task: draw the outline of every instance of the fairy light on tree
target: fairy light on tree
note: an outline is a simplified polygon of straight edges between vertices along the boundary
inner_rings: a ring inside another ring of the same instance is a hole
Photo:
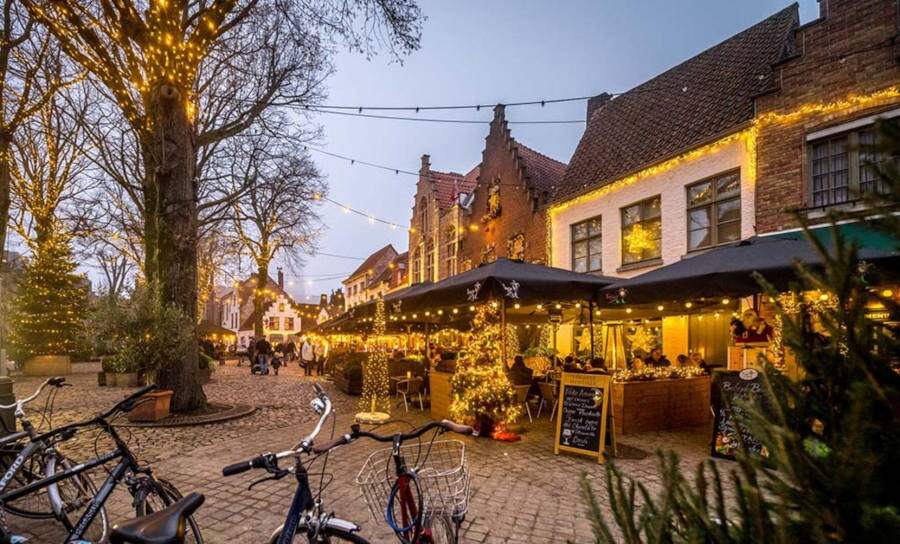
[[[377,340],[384,336],[386,329],[386,316],[385,303],[383,297],[379,297],[376,302],[375,312],[372,329],[373,347],[363,367],[363,378],[362,395],[359,403],[361,412],[356,415],[357,421],[372,423],[380,423],[386,421],[390,418],[390,409],[388,357],[386,350],[377,345]]]
[[[516,404],[516,394],[507,376],[502,356],[502,336],[498,309],[490,304],[483,304],[476,307],[472,325],[473,333],[466,349],[465,356],[459,360],[456,371],[451,379],[452,397],[449,416],[456,421],[474,422],[481,434],[489,433],[491,429],[503,429],[507,423],[514,421],[520,412]]]
[[[178,0],[97,2],[92,0],[21,0],[26,8],[59,42],[65,53],[88,72],[106,95],[112,98],[134,135],[144,177],[139,184],[146,278],[162,302],[192,316],[197,312],[198,169],[198,148],[246,131],[272,106],[298,103],[310,98],[304,76],[309,68],[305,53],[325,54],[320,50],[310,51],[310,44],[320,44],[324,33],[366,53],[373,53],[374,45],[384,45],[396,52],[405,52],[418,48],[421,17],[417,6],[409,0],[364,0],[343,8],[325,0],[302,2],[298,0],[212,0],[205,2]],[[227,54],[226,39],[247,39],[258,36],[259,65],[248,62],[242,69],[261,68],[269,77],[260,95],[219,111],[225,116],[238,111],[228,122],[198,134],[197,120],[209,114],[199,109],[204,100],[198,89],[217,91],[228,86],[214,78],[198,85],[204,62],[220,45]],[[207,401],[200,385],[196,330],[183,358],[162,369],[158,375],[160,386],[174,390],[172,405],[175,412],[201,408]],[[299,59],[296,64],[283,64],[289,57]]]

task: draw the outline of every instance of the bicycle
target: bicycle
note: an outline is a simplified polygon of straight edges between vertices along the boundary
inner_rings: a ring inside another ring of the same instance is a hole
[[[323,505],[321,484],[318,496],[314,497],[310,487],[308,465],[333,449],[352,442],[362,437],[383,441],[396,441],[400,445],[403,441],[418,438],[430,430],[437,429],[436,435],[447,430],[470,435],[472,428],[446,421],[430,423],[410,433],[384,436],[360,430],[358,425],[351,426],[351,433],[317,446],[314,442],[326,419],[333,413],[331,401],[319,384],[313,384],[317,396],[311,403],[313,409],[320,417],[313,431],[292,449],[277,453],[265,453],[249,460],[227,466],[223,470],[223,476],[231,476],[256,468],[262,468],[273,475],[253,482],[250,488],[264,481],[278,480],[293,472],[297,481],[297,488],[285,521],[270,537],[270,544],[291,544],[304,537],[310,543],[322,543],[336,540],[364,544],[369,542],[358,534],[360,527],[353,522],[334,517],[333,513],[326,512]],[[417,505],[407,501],[414,500],[411,494],[403,493],[400,502],[420,513],[413,516],[412,538],[403,542],[418,544],[432,543],[433,523],[445,523],[451,518],[430,510],[421,499]],[[452,535],[454,543],[458,533],[458,528],[464,518],[465,508],[465,503],[452,520],[456,525]],[[403,468],[402,488],[414,479],[416,471]],[[279,469],[278,460],[294,458],[294,466],[289,469]],[[466,497],[468,492],[467,473],[463,469]],[[398,452],[399,466],[405,467],[402,453]],[[305,464],[302,455],[316,455]],[[452,529],[445,524],[445,535]]]
[[[85,535],[97,517],[101,517],[101,535],[97,538],[97,528],[93,528],[90,536],[97,541],[105,537],[106,514],[104,506],[111,493],[123,481],[133,499],[137,519],[114,526],[110,534],[110,541],[116,544],[125,543],[161,542],[202,544],[202,536],[192,514],[203,503],[203,496],[195,493],[183,498],[174,485],[153,475],[150,467],[141,465],[126,443],[119,435],[110,420],[114,416],[126,413],[135,407],[140,397],[156,389],[155,384],[140,389],[118,403],[106,412],[84,421],[67,425],[30,437],[31,441],[24,446],[13,461],[0,482],[0,504],[7,504],[60,483],[83,477],[85,472],[119,459],[99,489],[91,486],[85,488],[80,501],[62,510],[57,516],[68,531],[66,542],[86,542]],[[43,477],[7,491],[7,484],[25,462],[35,455],[55,449],[56,444],[70,440],[81,428],[95,426],[111,438],[115,446],[114,450],[74,466],[68,464],[58,469],[49,465]],[[6,528],[0,527],[0,543],[13,537]],[[70,517],[76,510],[83,511],[74,522]],[[147,533],[157,540],[147,540]]]
[[[48,397],[43,416],[46,419],[48,409],[52,404],[55,392],[66,386],[65,378],[55,377],[45,380],[31,396],[6,406],[0,405],[0,409],[14,409],[14,416],[19,422],[23,430],[18,432],[3,425],[8,434],[0,440],[0,468],[5,476],[0,481],[0,492],[9,487],[18,488],[56,473],[57,467],[70,468],[72,463],[50,443],[44,449],[36,448],[32,455],[22,455],[25,447],[21,441],[25,439],[33,439],[37,434],[34,426],[24,413],[24,406],[35,400],[47,386],[56,387]],[[3,510],[17,516],[33,519],[56,519],[71,526],[68,514],[78,510],[86,495],[96,493],[96,487],[86,474],[79,474],[65,481],[51,484],[39,492],[29,494],[17,501],[1,503]],[[98,539],[105,537],[108,525],[105,511],[100,511],[100,524],[93,527],[99,530]],[[0,527],[8,533],[9,529],[5,516],[0,515]]]

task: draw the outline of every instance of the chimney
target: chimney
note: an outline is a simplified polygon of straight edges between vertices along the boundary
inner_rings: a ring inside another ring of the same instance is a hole
[[[427,175],[430,171],[430,155],[424,153],[421,157],[420,175]]]
[[[823,19],[827,18],[828,12],[828,0],[817,0],[819,5],[819,19]]]
[[[586,120],[590,121],[592,114],[598,109],[605,105],[613,98],[611,94],[604,92],[588,99],[587,103]]]
[[[277,272],[277,279],[279,288],[284,289],[284,275],[281,267],[278,267]]]

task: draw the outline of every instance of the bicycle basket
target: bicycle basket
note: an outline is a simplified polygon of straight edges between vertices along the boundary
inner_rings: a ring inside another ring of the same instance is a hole
[[[421,456],[420,463],[416,470],[416,480],[422,494],[423,506],[427,515],[434,516],[460,516],[466,513],[469,496],[469,477],[464,443],[458,440],[434,441],[429,448],[429,443],[404,445],[400,447],[401,454],[408,463],[413,463]],[[356,483],[360,486],[373,519],[377,521],[386,520],[388,498],[396,477],[395,470],[391,456],[392,448],[384,448],[373,452],[366,460],[356,479]]]

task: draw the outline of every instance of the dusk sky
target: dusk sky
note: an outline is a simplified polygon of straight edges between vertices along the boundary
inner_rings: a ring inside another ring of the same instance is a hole
[[[708,48],[791,4],[784,0],[670,0],[459,1],[422,1],[421,6],[428,19],[423,26],[422,47],[398,64],[385,54],[368,61],[358,54],[342,53],[336,59],[337,72],[328,82],[328,105],[391,106],[482,104],[574,97],[625,91]],[[364,161],[417,171],[422,153],[431,154],[432,169],[465,173],[480,161],[487,125],[396,121],[322,114],[316,120],[324,128],[323,149]],[[313,152],[313,157],[330,182],[330,197],[345,205],[403,225],[409,222],[416,177],[358,165]],[[361,258],[391,242],[400,253],[407,247],[407,233],[344,211],[326,202],[321,209],[327,229],[319,243],[322,252]],[[509,125],[516,140],[565,163],[570,159],[584,128],[584,123],[557,125]],[[350,273],[361,261],[319,255],[308,260],[303,278],[293,277],[293,291],[314,296],[340,286],[340,279],[322,279],[328,274]],[[560,120],[584,120],[586,103],[579,101],[556,105],[507,108],[509,121]],[[491,109],[423,113],[419,116],[490,121]],[[819,10],[816,0],[800,1],[802,23],[814,19]],[[417,115],[413,113],[382,112],[388,115]]]

